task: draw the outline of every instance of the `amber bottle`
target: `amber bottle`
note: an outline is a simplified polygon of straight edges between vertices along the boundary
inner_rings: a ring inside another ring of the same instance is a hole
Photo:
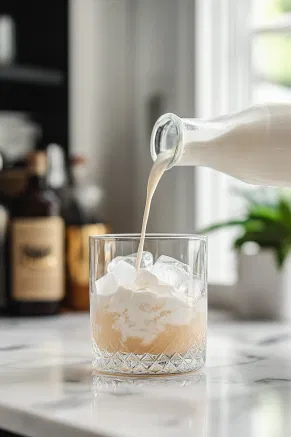
[[[23,194],[17,197],[13,203],[10,214],[9,247],[10,269],[8,295],[8,304],[9,312],[15,314],[23,316],[57,314],[60,309],[60,304],[64,295],[64,224],[61,215],[61,208],[60,201],[53,191],[46,186],[46,169],[47,165],[46,154],[40,150],[30,155],[28,161],[28,171],[29,175],[26,189]]]

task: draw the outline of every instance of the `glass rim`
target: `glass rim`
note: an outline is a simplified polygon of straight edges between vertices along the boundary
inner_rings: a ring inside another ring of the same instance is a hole
[[[180,240],[203,241],[207,242],[208,237],[204,235],[192,234],[158,233],[147,233],[145,236],[145,240]],[[110,240],[129,241],[140,240],[142,234],[138,233],[125,233],[123,234],[105,234],[95,235],[89,236],[89,241],[104,240]]]

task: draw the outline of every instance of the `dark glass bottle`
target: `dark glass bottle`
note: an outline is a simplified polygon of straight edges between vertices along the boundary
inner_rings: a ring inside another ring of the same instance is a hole
[[[46,315],[59,313],[60,303],[64,294],[64,224],[60,214],[61,208],[60,201],[52,190],[46,187],[46,169],[47,165],[46,154],[40,150],[31,154],[28,161],[28,180],[27,187],[24,193],[15,199],[11,208],[9,240],[10,264],[10,283],[8,297],[8,308],[11,313],[24,316],[35,315]]]
[[[5,300],[6,294],[5,292],[6,286],[7,262],[6,255],[7,231],[8,223],[8,212],[6,198],[3,194],[0,188],[0,313],[5,310],[6,298]],[[0,152],[0,175],[3,169],[4,161],[2,154]]]

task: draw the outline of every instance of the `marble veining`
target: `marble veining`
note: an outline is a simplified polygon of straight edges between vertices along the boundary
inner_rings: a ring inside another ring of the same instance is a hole
[[[210,321],[208,340],[207,367],[197,374],[166,377],[142,378],[111,377],[91,373],[91,351],[88,315],[65,315],[48,319],[0,319],[0,428],[30,437],[72,436],[85,437],[95,436],[106,437],[146,437],[151,436],[182,437],[287,437],[291,436],[291,324],[236,322],[228,318],[219,317],[218,321]]]

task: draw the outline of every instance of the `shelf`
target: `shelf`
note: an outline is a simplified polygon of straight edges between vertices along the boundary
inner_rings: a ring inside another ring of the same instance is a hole
[[[12,65],[0,65],[0,81],[23,83],[27,83],[39,85],[58,86],[62,84],[64,79],[64,74],[59,70],[54,70],[46,69],[39,67],[22,66]]]
[[[291,13],[286,13],[284,14],[283,14],[278,18],[274,20],[269,22],[256,25],[251,28],[251,33],[255,34],[276,33],[287,33],[291,32]]]

